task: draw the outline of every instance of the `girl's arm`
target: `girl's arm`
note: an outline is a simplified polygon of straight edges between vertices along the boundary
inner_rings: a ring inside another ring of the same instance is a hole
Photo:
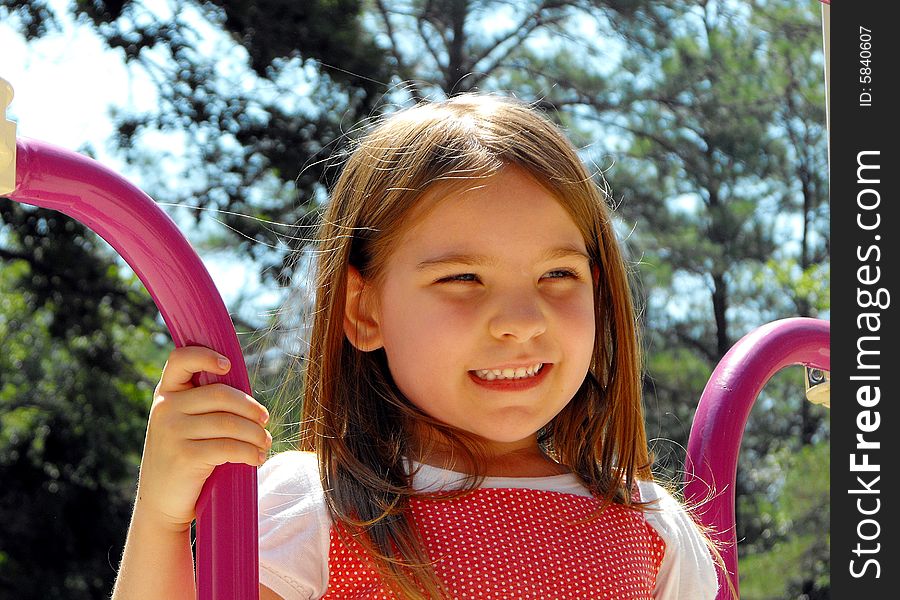
[[[651,481],[639,481],[641,500],[655,503],[652,508],[644,512],[645,519],[657,532],[665,542],[666,550],[658,572],[653,597],[659,600],[677,600],[687,598],[694,600],[712,600],[717,597],[718,587],[715,563],[705,536],[694,521],[691,515],[666,489]]]
[[[192,600],[196,597],[193,560],[190,541],[190,527],[183,531],[165,530],[138,502],[135,506],[119,571],[112,595],[112,600],[127,600],[157,597],[175,600]]]
[[[259,600],[284,600],[282,597],[270,589],[260,584],[259,591]]]
[[[190,541],[190,527],[195,517],[195,506],[203,485],[215,467],[226,462],[247,464],[257,466],[263,463],[272,438],[264,428],[269,416],[263,406],[241,391],[223,384],[194,386],[191,380],[194,374],[204,371],[219,374],[227,373],[231,365],[218,363],[221,355],[205,347],[192,346],[176,349],[170,354],[155,392],[147,430],[134,509],[119,572],[112,595],[113,600],[136,600],[165,598],[169,600],[193,600],[195,596],[194,569]]]

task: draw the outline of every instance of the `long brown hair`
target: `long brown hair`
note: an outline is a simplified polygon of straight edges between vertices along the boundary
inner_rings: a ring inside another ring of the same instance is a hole
[[[415,450],[412,423],[426,423],[458,446],[461,453],[474,459],[479,451],[475,439],[429,418],[409,402],[391,381],[384,351],[360,352],[346,339],[343,328],[349,264],[357,268],[365,280],[377,282],[388,256],[408,224],[408,216],[424,193],[438,182],[464,182],[487,177],[508,165],[522,168],[549,190],[571,216],[582,233],[592,265],[600,271],[595,291],[596,327],[593,361],[582,385],[570,402],[540,433],[539,439],[549,456],[572,470],[604,505],[614,502],[639,508],[631,499],[636,479],[652,479],[641,403],[639,342],[627,271],[606,205],[608,191],[600,176],[599,186],[560,129],[537,110],[520,101],[491,95],[466,94],[441,102],[424,104],[390,115],[357,142],[333,190],[320,227],[315,284],[316,298],[304,388],[300,448],[318,453],[326,501],[339,530],[362,544],[388,588],[403,597],[438,597],[444,594],[408,514],[409,498],[415,494],[405,458]]]

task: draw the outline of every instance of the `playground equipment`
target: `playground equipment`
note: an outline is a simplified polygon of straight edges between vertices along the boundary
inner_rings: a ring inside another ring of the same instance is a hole
[[[223,301],[199,257],[168,216],[147,195],[115,173],[86,157],[39,141],[16,138],[15,125],[5,120],[5,111],[12,99],[12,87],[0,78],[0,195],[27,204],[57,210],[81,222],[107,241],[130,265],[152,296],[177,346],[205,345],[229,357],[234,368],[224,377],[203,373],[195,381],[199,384],[219,381],[250,393],[249,379],[237,337]],[[700,503],[700,520],[713,527],[713,535],[720,541],[727,574],[720,574],[720,599],[731,597],[725,577],[738,589],[734,489],[740,441],[753,403],[766,382],[782,367],[798,363],[806,366],[809,400],[828,405],[828,372],[830,368],[828,322],[814,319],[798,318],[772,322],[748,334],[731,349],[716,368],[701,398],[691,431],[685,468],[685,493],[689,502]],[[227,464],[217,468],[205,486],[197,507],[197,579],[199,600],[250,600],[258,598],[257,484],[255,467]],[[828,72],[829,2],[822,0],[827,80]]]
[[[719,600],[731,598],[725,576],[729,578],[734,589],[738,590],[737,544],[735,528],[735,487],[739,450],[743,434],[752,406],[763,387],[778,370],[791,365],[804,365],[807,369],[807,396],[808,400],[828,406],[830,360],[829,323],[823,320],[807,318],[791,318],[775,321],[751,331],[735,344],[718,364],[704,390],[692,423],[685,462],[685,497],[689,505],[698,505],[697,516],[703,524],[711,527],[712,535],[719,545],[727,573],[719,573]]]

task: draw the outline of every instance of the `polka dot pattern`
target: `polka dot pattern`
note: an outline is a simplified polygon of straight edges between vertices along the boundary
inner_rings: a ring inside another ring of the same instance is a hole
[[[593,498],[543,490],[494,488],[480,489],[465,497],[449,500],[412,500],[411,507],[415,522],[423,536],[430,556],[435,561],[435,570],[454,599],[586,599],[649,600],[665,550],[665,543],[639,512],[613,504],[591,521],[599,502]],[[329,558],[329,585],[324,599],[392,599],[381,585],[374,571],[363,559],[362,549],[348,547],[332,528]]]

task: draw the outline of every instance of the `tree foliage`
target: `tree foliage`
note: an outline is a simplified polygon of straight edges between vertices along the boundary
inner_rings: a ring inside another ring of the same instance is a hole
[[[0,380],[0,521],[0,598],[19,599],[39,598],[82,599],[105,597],[110,591],[128,522],[152,387],[150,374],[160,363],[156,308],[140,284],[124,275],[102,243],[78,224],[51,211],[27,209],[2,198],[0,208],[7,226],[0,230],[7,245],[2,249],[3,267],[0,271]]]

